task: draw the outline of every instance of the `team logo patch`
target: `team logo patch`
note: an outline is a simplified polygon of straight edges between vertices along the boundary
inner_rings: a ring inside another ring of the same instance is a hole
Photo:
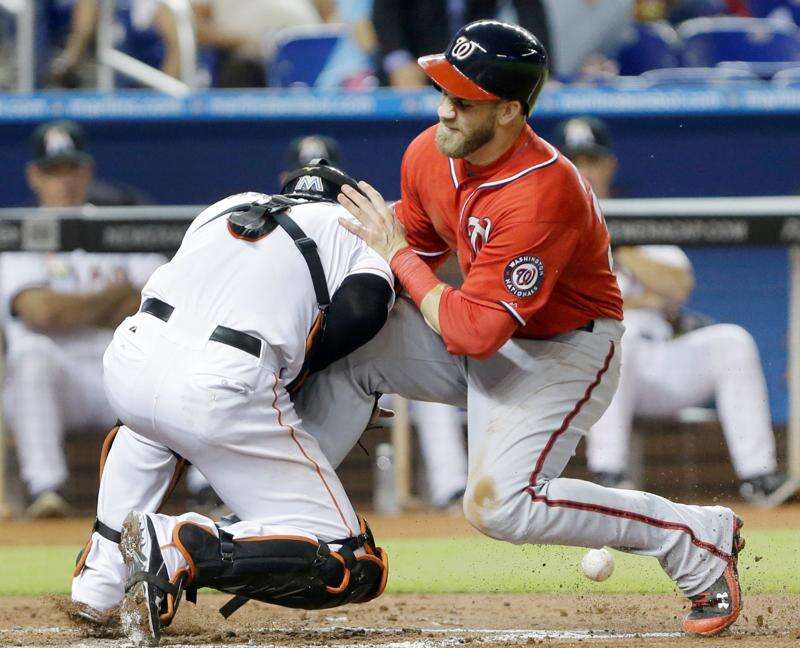
[[[504,283],[507,291],[519,298],[526,298],[532,296],[539,290],[545,273],[544,264],[538,256],[524,255],[515,258],[508,263],[504,271]]]
[[[450,55],[457,60],[463,60],[471,56],[477,48],[481,50],[481,51],[486,52],[485,48],[481,47],[478,43],[468,39],[464,36],[460,36],[453,45],[450,52]]]
[[[300,178],[294,188],[294,191],[308,191],[320,193],[324,191],[322,179],[320,177],[311,175],[305,175]]]
[[[488,242],[492,226],[491,219],[483,217],[469,216],[467,222],[467,232],[471,247],[474,253],[477,254],[483,245]]]

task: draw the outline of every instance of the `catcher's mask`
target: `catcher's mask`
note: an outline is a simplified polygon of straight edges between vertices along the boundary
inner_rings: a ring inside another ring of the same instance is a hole
[[[280,192],[282,195],[314,201],[336,202],[342,186],[347,185],[362,193],[355,180],[338,168],[330,165],[326,159],[322,158],[312,159],[307,165],[288,173]]]

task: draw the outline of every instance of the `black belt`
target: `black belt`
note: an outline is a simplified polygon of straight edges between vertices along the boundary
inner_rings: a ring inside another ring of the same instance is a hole
[[[578,331],[593,332],[595,324],[595,320],[592,320],[585,325],[574,330]]]
[[[209,339],[241,350],[257,358],[260,357],[262,341],[258,338],[246,333],[220,325],[212,332]],[[150,314],[165,322],[169,320],[174,310],[172,306],[157,298],[150,298],[145,299],[140,311]]]

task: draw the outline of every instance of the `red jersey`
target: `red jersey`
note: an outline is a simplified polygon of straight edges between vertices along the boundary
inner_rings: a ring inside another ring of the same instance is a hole
[[[493,353],[511,336],[527,338],[546,338],[582,327],[596,318],[622,319],[622,297],[610,265],[609,234],[593,192],[572,163],[526,125],[515,144],[491,165],[480,167],[446,157],[435,147],[435,125],[413,140],[403,157],[401,187],[402,197],[395,210],[405,226],[410,247],[434,266],[455,250],[465,280],[460,290],[445,291],[439,309],[441,333],[450,352],[482,357]],[[491,339],[483,344],[471,342],[476,335]]]

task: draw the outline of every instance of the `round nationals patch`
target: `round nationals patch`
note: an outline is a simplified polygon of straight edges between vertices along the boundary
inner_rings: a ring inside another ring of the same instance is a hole
[[[504,271],[504,283],[507,290],[518,298],[526,298],[535,294],[539,289],[544,276],[544,264],[538,256],[524,255],[515,258],[508,263]]]

